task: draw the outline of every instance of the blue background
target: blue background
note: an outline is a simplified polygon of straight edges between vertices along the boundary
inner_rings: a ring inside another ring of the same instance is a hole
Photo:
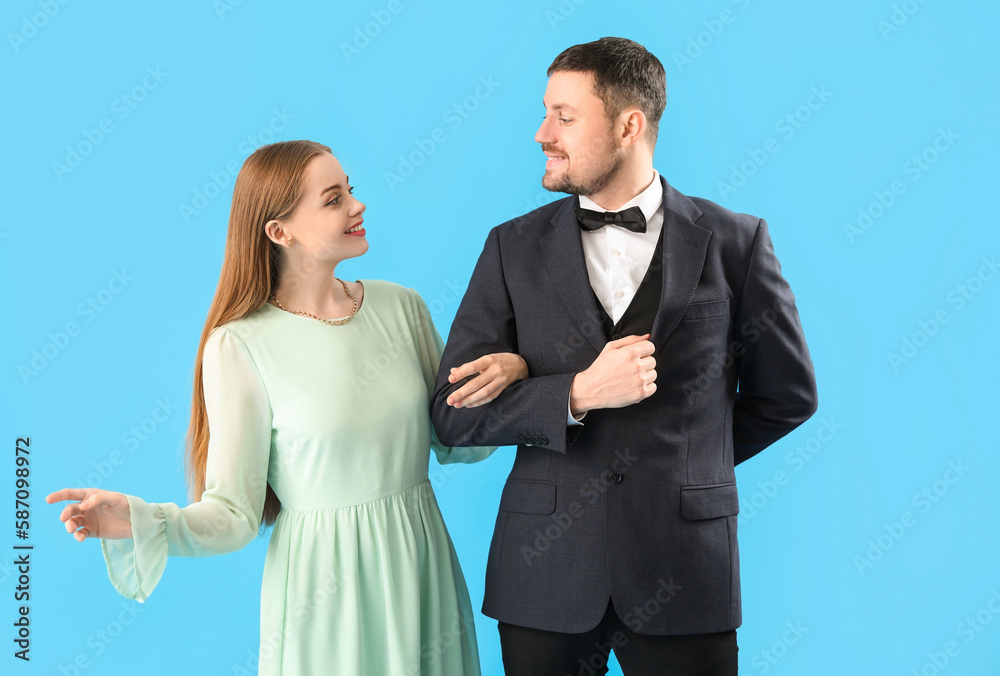
[[[333,146],[365,203],[370,253],[342,265],[341,276],[386,278],[420,290],[445,336],[489,228],[558,197],[540,188],[544,159],[532,136],[541,120],[546,67],[563,48],[610,34],[631,37],[658,55],[667,70],[669,97],[654,164],[676,188],[767,219],[783,271],[793,287],[816,368],[822,402],[815,418],[739,469],[744,622],[739,632],[741,674],[1000,674],[1000,548],[997,529],[996,342],[999,282],[988,265],[1000,252],[995,216],[998,88],[997,6],[965,1],[797,3],[787,0],[692,3],[583,0],[480,4],[369,0],[346,3],[102,3],[15,0],[3,7],[4,217],[0,223],[0,262],[8,290],[3,335],[2,509],[0,600],[3,673],[94,674],[255,674],[260,580],[267,537],[234,554],[199,560],[173,558],[148,603],[126,602],[110,585],[97,542],[75,543],[43,496],[63,486],[97,485],[159,501],[186,502],[182,460],[195,350],[220,269],[234,168],[260,143],[307,137]],[[514,453],[504,448],[483,464],[431,473],[477,608],[498,498]],[[14,444],[31,436],[31,663],[14,659]],[[478,630],[484,674],[502,673],[495,622],[479,615]],[[78,334],[60,336],[73,321]]]

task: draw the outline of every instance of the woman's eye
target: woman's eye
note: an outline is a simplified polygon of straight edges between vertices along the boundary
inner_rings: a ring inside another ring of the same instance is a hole
[[[338,195],[325,204],[328,206],[339,204],[342,196]],[[355,189],[354,187],[349,187],[348,192],[352,195]]]

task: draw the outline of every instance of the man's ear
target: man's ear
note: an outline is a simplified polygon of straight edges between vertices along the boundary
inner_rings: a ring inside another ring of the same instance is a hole
[[[618,140],[619,144],[622,148],[627,148],[631,146],[641,139],[646,129],[646,119],[644,113],[637,108],[630,108],[623,111],[619,117],[619,127],[620,131]]]

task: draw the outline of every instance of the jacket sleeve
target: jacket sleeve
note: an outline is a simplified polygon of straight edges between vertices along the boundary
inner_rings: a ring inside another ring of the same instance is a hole
[[[574,373],[536,375],[513,383],[491,402],[477,408],[457,409],[446,404],[447,397],[465,382],[448,383],[449,370],[487,354],[502,352],[518,353],[517,322],[505,280],[498,227],[490,232],[454,321],[442,358],[432,402],[432,419],[440,439],[448,445],[532,445],[563,453],[567,443],[567,405]],[[579,427],[574,427],[569,434],[579,434]]]
[[[265,498],[272,420],[268,397],[251,356],[240,338],[223,326],[213,330],[206,342],[203,358],[203,385],[210,432],[206,470],[206,487],[201,500],[182,509],[173,503],[148,503],[138,497],[125,495],[129,504],[133,534],[132,539],[100,540],[111,582],[122,595],[143,602],[152,592],[163,574],[169,556],[203,556],[226,553],[242,548],[257,536]]]
[[[738,344],[742,350],[739,363],[738,384],[733,420],[734,463],[738,464],[750,458],[800,425],[816,411],[818,403],[814,371],[791,290],[781,273],[780,265],[774,253],[766,222],[760,219],[752,248],[735,323]]]

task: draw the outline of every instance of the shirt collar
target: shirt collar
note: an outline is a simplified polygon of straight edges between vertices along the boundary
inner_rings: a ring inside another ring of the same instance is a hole
[[[648,224],[653,216],[660,207],[663,199],[663,191],[658,172],[654,169],[653,179],[649,186],[618,209],[620,211],[635,206],[639,206]],[[579,200],[579,207],[601,212],[609,211],[598,205],[586,196],[580,195]]]

